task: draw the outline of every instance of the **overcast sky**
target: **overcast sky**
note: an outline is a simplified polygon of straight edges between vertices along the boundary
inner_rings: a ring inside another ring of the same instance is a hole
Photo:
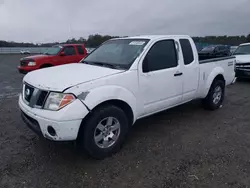
[[[250,33],[250,0],[0,0],[0,40],[4,40],[32,42],[46,42],[63,41],[73,37],[78,38],[82,36],[86,38],[89,34],[96,34],[94,33],[124,36],[147,34],[188,34],[192,36],[217,35],[245,35]]]

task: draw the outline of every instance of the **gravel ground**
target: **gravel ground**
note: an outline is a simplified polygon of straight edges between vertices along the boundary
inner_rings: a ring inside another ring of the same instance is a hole
[[[17,71],[16,67],[19,63],[20,55],[0,55],[0,115],[0,187],[21,187],[25,188],[54,187],[66,188],[73,187],[144,187],[148,188],[165,187],[210,187],[214,188],[233,187],[250,187],[250,181],[250,99],[250,82],[238,82],[226,89],[226,98],[222,109],[212,112],[203,110],[198,100],[150,117],[137,122],[121,152],[102,161],[93,160],[89,158],[75,147],[74,143],[56,143],[39,139],[33,132],[28,129],[21,119],[17,103],[17,95],[20,90],[22,77]]]

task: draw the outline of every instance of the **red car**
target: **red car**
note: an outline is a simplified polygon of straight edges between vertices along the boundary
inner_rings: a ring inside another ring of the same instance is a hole
[[[18,66],[18,69],[20,73],[26,73],[35,70],[43,68],[48,67],[66,64],[73,63],[77,63],[87,55],[87,51],[83,44],[66,44],[64,45],[56,45],[48,49],[44,54],[40,55],[29,56],[24,58],[20,59],[20,66]]]

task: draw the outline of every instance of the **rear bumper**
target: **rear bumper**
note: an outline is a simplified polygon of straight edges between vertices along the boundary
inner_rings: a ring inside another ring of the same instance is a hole
[[[238,69],[235,70],[236,76],[238,78],[250,78],[250,70],[236,70]]]

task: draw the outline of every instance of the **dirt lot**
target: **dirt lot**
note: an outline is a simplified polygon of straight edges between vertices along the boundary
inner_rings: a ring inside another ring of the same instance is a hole
[[[73,143],[56,143],[39,139],[21,120],[17,102],[17,95],[20,90],[22,77],[17,71],[16,67],[19,62],[20,55],[0,55],[0,183],[0,188],[9,187],[58,187],[62,188],[77,187],[147,187],[151,188],[160,187],[210,187],[214,188],[233,187],[250,187],[250,82],[241,82],[227,88],[226,98],[223,108],[217,111],[211,112],[203,110],[197,101],[172,109],[142,120],[136,124],[121,152],[110,158],[100,161],[90,159],[77,149]]]

